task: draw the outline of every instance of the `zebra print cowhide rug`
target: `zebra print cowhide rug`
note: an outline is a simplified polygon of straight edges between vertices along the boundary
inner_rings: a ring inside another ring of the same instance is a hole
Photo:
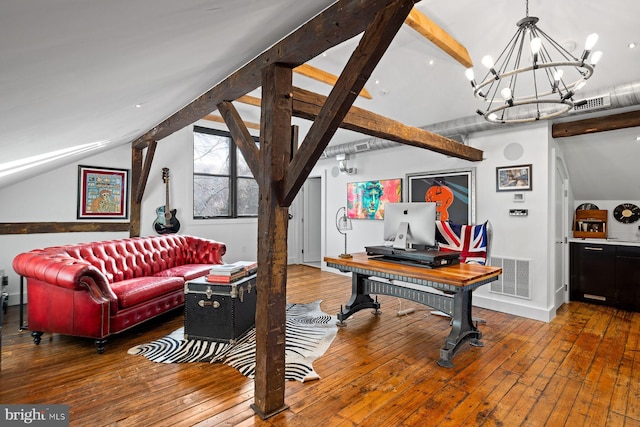
[[[303,382],[320,378],[311,363],[326,352],[337,334],[336,316],[331,316],[321,311],[319,301],[306,304],[287,304],[286,315],[285,379]],[[129,354],[144,356],[154,362],[161,363],[218,362],[227,364],[237,369],[244,375],[254,379],[255,367],[255,328],[251,329],[234,344],[222,343],[199,340],[184,340],[184,328],[180,328],[164,338],[130,348]]]

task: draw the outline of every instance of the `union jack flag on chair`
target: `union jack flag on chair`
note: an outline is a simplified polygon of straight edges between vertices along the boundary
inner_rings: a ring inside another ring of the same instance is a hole
[[[436,239],[439,244],[439,249],[443,251],[455,251],[461,253],[460,262],[465,263],[475,263],[485,265],[487,257],[487,248],[488,244],[487,233],[487,223],[476,225],[457,224],[446,221],[436,221]]]

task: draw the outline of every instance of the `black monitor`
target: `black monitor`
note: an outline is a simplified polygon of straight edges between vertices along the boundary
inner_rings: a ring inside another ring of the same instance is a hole
[[[415,249],[415,246],[428,247],[432,247],[436,246],[435,232],[436,210],[436,203],[430,202],[418,202],[412,203],[405,202],[401,203],[385,203],[384,222],[384,241],[393,241],[393,247],[398,249],[411,250]]]

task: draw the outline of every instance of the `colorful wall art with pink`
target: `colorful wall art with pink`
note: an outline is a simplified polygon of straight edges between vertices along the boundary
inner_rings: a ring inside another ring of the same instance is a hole
[[[384,219],[384,207],[385,203],[393,203],[402,201],[402,178],[397,179],[379,180],[375,180],[347,183],[347,210],[349,218],[356,219]]]

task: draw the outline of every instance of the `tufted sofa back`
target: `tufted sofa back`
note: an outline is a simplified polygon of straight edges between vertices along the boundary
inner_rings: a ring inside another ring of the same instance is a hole
[[[150,276],[167,269],[186,264],[215,263],[222,263],[221,259],[227,249],[224,244],[191,236],[179,235],[163,235],[161,236],[140,237],[85,243],[46,248],[40,251],[40,256],[68,257],[88,262],[107,277],[108,284],[137,277]]]

